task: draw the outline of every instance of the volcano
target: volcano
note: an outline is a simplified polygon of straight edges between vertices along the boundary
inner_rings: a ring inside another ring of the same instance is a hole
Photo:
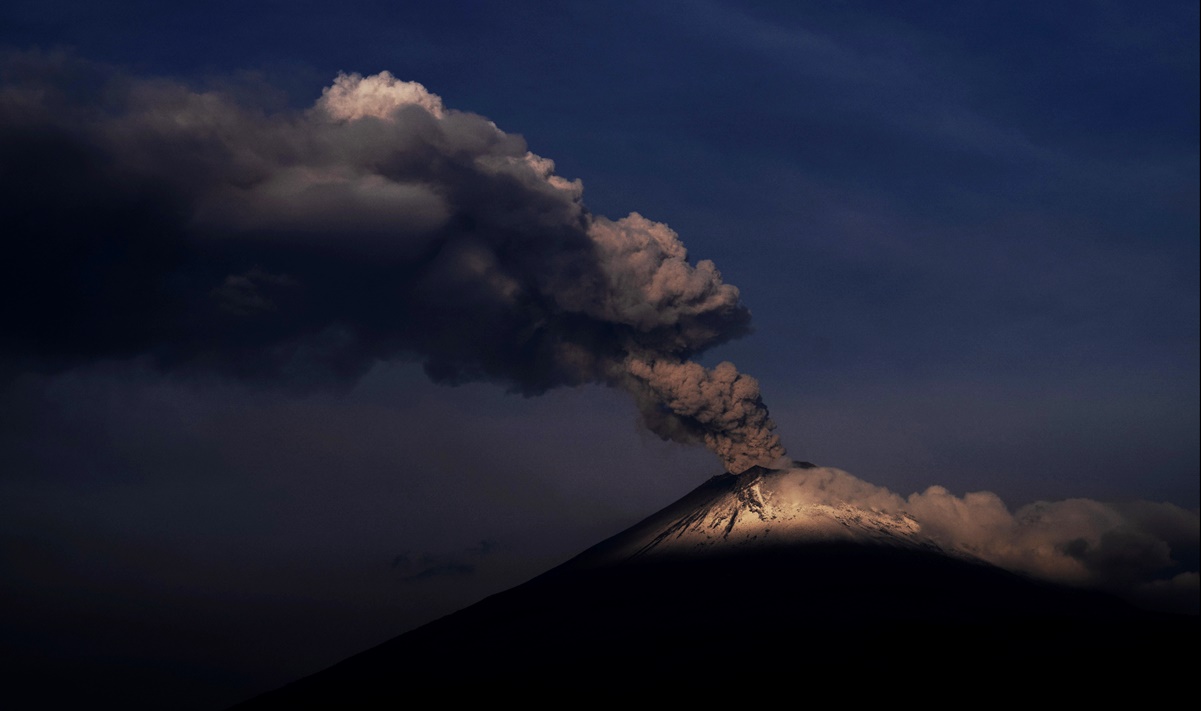
[[[718,475],[667,508],[534,579],[363,652],[329,668],[234,707],[254,710],[308,707],[390,707],[410,700],[415,688],[438,688],[447,698],[488,700],[498,692],[625,694],[657,688],[681,700],[713,700],[742,685],[805,683],[854,694],[856,699],[893,694],[894,686],[940,677],[987,685],[991,693],[1069,692],[1075,697],[1163,689],[1165,680],[1190,678],[1195,668],[1198,617],[1142,610],[1102,592],[1056,585],[1013,573],[927,539],[917,522],[905,515],[819,501],[804,495],[805,472],[814,465],[798,462],[788,470],[753,468],[743,473]]]

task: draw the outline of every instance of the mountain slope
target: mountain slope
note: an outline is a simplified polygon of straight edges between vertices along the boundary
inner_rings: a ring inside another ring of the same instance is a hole
[[[403,703],[414,685],[439,685],[453,697],[484,700],[503,690],[530,694],[591,691],[617,694],[654,687],[688,699],[704,700],[737,681],[730,672],[761,680],[814,679],[871,696],[885,687],[860,687],[864,675],[876,682],[904,683],[933,674],[1006,683],[1016,690],[1037,684],[1065,691],[1079,680],[1063,673],[1066,664],[1133,690],[1156,679],[1192,673],[1198,619],[1143,612],[1102,594],[1039,583],[937,547],[901,518],[841,507],[815,508],[786,495],[787,485],[765,469],[716,477],[676,503],[542,576],[368,650],[324,671],[257,698],[238,708],[265,709],[318,705],[371,708]]]

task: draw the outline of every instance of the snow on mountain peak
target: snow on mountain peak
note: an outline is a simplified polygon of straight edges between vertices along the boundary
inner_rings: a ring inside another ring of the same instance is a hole
[[[918,522],[907,514],[887,511],[862,504],[852,504],[831,491],[844,489],[846,472],[799,462],[784,470],[754,467],[742,473],[717,475],[682,499],[596,548],[587,557],[595,562],[614,562],[666,555],[679,556],[746,551],[800,543],[844,541],[947,552],[924,533]]]

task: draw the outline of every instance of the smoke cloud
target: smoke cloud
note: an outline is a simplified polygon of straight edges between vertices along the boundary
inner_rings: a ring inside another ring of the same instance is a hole
[[[277,382],[298,388],[352,382],[378,361],[417,359],[436,382],[498,381],[527,396],[562,386],[601,383],[631,391],[649,428],[666,439],[703,442],[734,472],[784,455],[754,381],[725,363],[710,371],[689,359],[749,331],[749,312],[710,260],[691,263],[676,232],[636,213],[615,221],[589,213],[582,201],[582,184],[554,174],[554,162],[530,152],[524,140],[476,114],[451,109],[423,86],[390,75],[339,74],[309,109],[272,111],[219,91],[199,91],[172,81],[140,79],[64,57],[26,54],[9,57],[0,67],[0,184],[6,253],[0,285],[7,304],[19,304],[0,340],[6,368],[53,371],[100,360],[141,358],[161,369]]]
[[[711,371],[695,363],[660,360],[649,361],[632,356],[624,363],[631,382],[627,387],[636,394],[645,422],[650,429],[664,437],[684,441],[701,440],[724,461],[730,471],[739,472],[766,461],[777,462],[786,455],[761,399],[757,380],[741,373],[730,363],[725,361]]]
[[[941,486],[933,486],[905,497],[834,468],[813,468],[788,471],[789,496],[809,503],[833,505],[848,503],[861,508],[912,518],[924,534],[946,548],[963,552],[1011,570],[1059,582],[1107,588],[1154,606],[1196,613],[1198,601],[1198,564],[1201,524],[1197,513],[1171,504],[1142,501],[1113,504],[1087,499],[1071,499],[1055,502],[1037,501],[1012,512],[995,493],[984,491],[957,496]]]

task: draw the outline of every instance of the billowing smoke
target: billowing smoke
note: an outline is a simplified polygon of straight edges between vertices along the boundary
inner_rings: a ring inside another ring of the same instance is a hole
[[[703,442],[734,472],[784,455],[754,381],[725,363],[710,371],[689,359],[749,330],[749,313],[710,260],[692,264],[675,231],[636,213],[615,221],[591,214],[581,201],[582,185],[555,175],[553,162],[529,151],[524,140],[478,115],[451,109],[422,85],[380,75],[340,74],[307,111],[270,111],[219,91],[198,91],[166,80],[141,80],[61,57],[22,55],[6,60],[0,102],[0,212],[7,248],[2,285],[4,302],[16,306],[0,339],[8,368],[60,369],[95,360],[140,358],[172,372],[208,372],[306,387],[333,382],[352,382],[378,361],[418,358],[431,378],[443,384],[492,379],[528,396],[561,386],[601,383],[631,391],[649,428],[666,439]]]
[[[785,453],[761,399],[757,380],[741,373],[730,363],[725,361],[710,371],[696,363],[664,360],[649,360],[631,356],[624,362],[629,378],[628,388],[635,393],[648,426],[663,437],[683,440],[698,439],[718,455],[730,471],[740,472],[753,466],[774,462],[784,457]]]
[[[1199,593],[1198,558],[1201,548],[1199,513],[1170,504],[1141,501],[1115,504],[1080,498],[1054,502],[1038,501],[1011,512],[999,496],[986,490],[957,496],[939,485],[905,497],[834,468],[793,469],[786,477],[789,498],[809,503],[835,505],[848,503],[861,508],[911,517],[921,527],[921,533],[948,549],[961,551],[1014,571],[1061,582],[1107,588],[1154,606],[1196,613]]]

